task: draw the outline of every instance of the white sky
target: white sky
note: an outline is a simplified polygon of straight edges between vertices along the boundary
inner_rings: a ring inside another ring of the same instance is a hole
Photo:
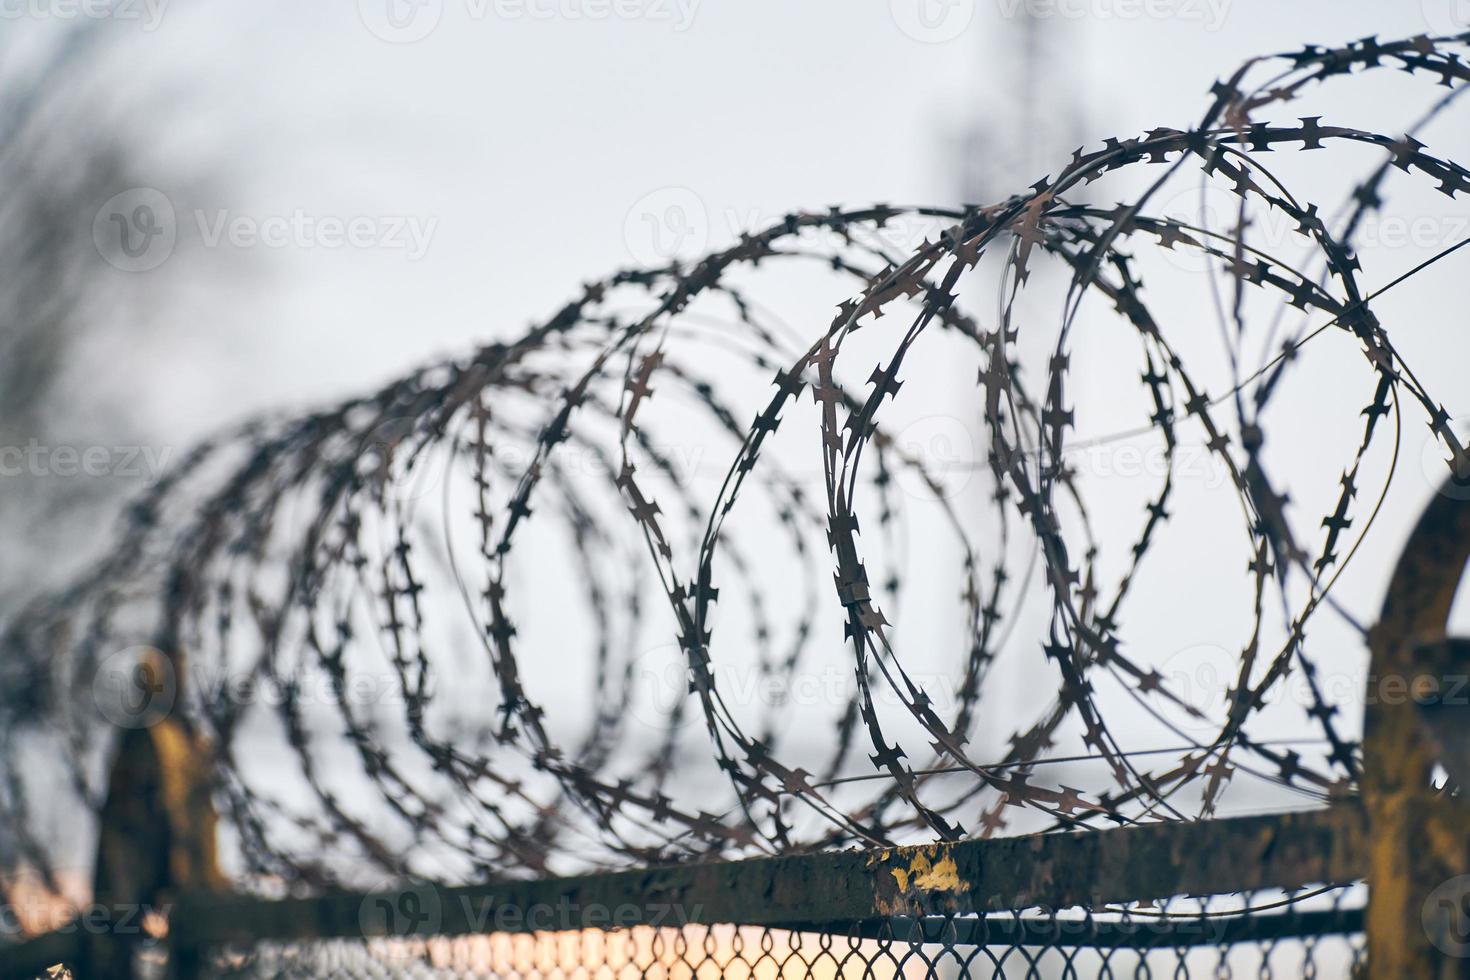
[[[204,430],[248,410],[309,402],[376,384],[414,363],[512,333],[556,307],[579,283],[636,260],[624,233],[630,209],[654,191],[687,187],[707,214],[711,246],[731,238],[730,224],[777,219],[785,210],[834,204],[955,202],[960,195],[954,144],[968,125],[1003,112],[1017,85],[1007,71],[1019,32],[1002,15],[1015,0],[951,0],[960,35],[942,43],[917,42],[899,27],[907,0],[837,3],[699,0],[684,31],[672,0],[641,0],[648,19],[500,17],[489,0],[443,0],[437,28],[416,43],[389,44],[366,28],[386,0],[307,5],[271,0],[230,6],[173,0],[150,33],[146,17],[120,26],[119,68],[106,76],[105,92],[156,159],[157,182],[180,208],[180,253],[146,278],[148,300],[169,296],[156,364],[161,376],[147,407],[160,429]],[[1173,17],[1139,16],[1137,0],[1060,0],[1055,63],[1081,108],[1087,140],[1198,118],[1212,82],[1251,55],[1366,36],[1412,35],[1451,15],[1419,0],[1150,0]],[[415,261],[397,249],[188,249],[197,232],[196,208],[254,220],[301,211],[312,216],[403,215],[434,223],[427,254]],[[556,10],[552,0],[527,0],[530,11]]]
[[[649,259],[645,211],[716,247],[793,209],[872,203],[960,203],[958,139],[970,126],[1004,114],[1017,93],[1010,0],[951,0],[966,29],[934,44],[911,37],[909,0],[813,3],[701,0],[682,31],[679,6],[620,1],[668,17],[505,16],[469,0],[443,0],[436,27],[414,43],[389,43],[367,26],[381,23],[379,0],[311,5],[264,0],[230,7],[174,0],[152,32],[124,24],[98,92],[140,136],[153,186],[167,193],[178,214],[180,247],[151,273],[117,273],[121,317],[150,327],[103,343],[92,356],[128,365],[98,382],[99,400],[129,398],[153,438],[179,444],[254,410],[299,408],[370,388],[424,361],[512,335],[555,309],[580,283]],[[1152,0],[1061,0],[1048,99],[1071,93],[1088,142],[1196,121],[1208,105],[1208,88],[1249,56],[1367,36],[1398,37],[1454,26],[1454,0]],[[207,229],[222,217],[252,223],[275,217],[407,219],[432,232],[420,257],[403,248],[208,247],[196,211]],[[1220,623],[1239,623],[1240,605],[1212,603],[1213,589],[1239,590],[1244,570],[1230,557],[1147,582],[1167,651],[1239,644]],[[1323,500],[1353,444],[1324,446],[1306,430],[1320,377],[1306,376],[1279,424],[1298,458],[1283,460],[1284,472],[1304,474],[1305,514]],[[1405,490],[1363,562],[1371,574],[1356,596],[1369,612],[1401,533],[1431,490],[1421,471],[1422,427],[1408,426]],[[1454,392],[1468,348],[1448,322],[1409,318],[1389,330],[1414,355],[1430,391]],[[1412,116],[1390,86],[1352,89],[1327,122],[1400,129]],[[1415,311],[1463,309],[1463,275],[1435,277]],[[1220,543],[1208,523],[1186,521],[1173,534],[1196,534],[1203,553]],[[1198,298],[1200,279],[1163,286],[1164,302]],[[955,381],[952,400],[961,412],[973,388]],[[1393,272],[1410,264],[1400,252],[1382,257]],[[1109,364],[1106,345],[1078,346]]]

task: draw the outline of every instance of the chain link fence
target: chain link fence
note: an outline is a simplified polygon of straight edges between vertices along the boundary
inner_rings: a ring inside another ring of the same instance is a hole
[[[1360,975],[1366,962],[1362,926],[1364,888],[1349,886],[1190,899],[1118,910],[1026,910],[980,916],[905,917],[789,929],[728,925],[696,925],[487,934],[452,937],[345,939],[214,946],[204,953],[201,974],[219,978],[474,978],[650,980],[777,980],[781,978],[860,978],[1351,977]]]

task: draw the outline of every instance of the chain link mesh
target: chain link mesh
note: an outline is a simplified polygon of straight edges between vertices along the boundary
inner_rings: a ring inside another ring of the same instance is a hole
[[[931,977],[1082,978],[1086,977],[1331,978],[1360,976],[1365,961],[1361,886],[1308,890],[1289,897],[1280,892],[1168,901],[1159,905],[1094,911],[1029,909],[989,915],[891,919],[786,929],[758,926],[700,925],[442,937],[271,942],[211,948],[205,957],[205,975],[218,978],[303,977],[506,978],[556,980],[682,980],[871,977]]]

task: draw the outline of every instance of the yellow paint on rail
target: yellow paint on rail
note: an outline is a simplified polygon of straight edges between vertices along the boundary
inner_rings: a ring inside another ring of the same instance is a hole
[[[938,844],[930,846],[915,848],[906,868],[889,868],[901,892],[917,891],[961,891],[965,887],[959,876],[949,845]]]

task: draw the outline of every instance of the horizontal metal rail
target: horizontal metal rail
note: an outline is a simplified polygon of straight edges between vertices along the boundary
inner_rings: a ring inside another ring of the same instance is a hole
[[[170,945],[180,951],[220,944],[391,935],[446,935],[712,923],[828,930],[836,923],[870,923],[898,916],[972,915],[1026,908],[1098,907],[1180,895],[1206,895],[1357,881],[1366,870],[1365,819],[1355,803],[1313,811],[885,849],[764,858],[531,881],[506,881],[455,887],[420,885],[384,892],[344,892],[277,900],[197,892],[178,896],[170,921]],[[1132,926],[1141,937],[1150,927]]]
[[[40,935],[18,944],[10,946],[0,946],[0,977],[31,978],[44,975],[49,967],[59,963],[74,964],[83,953],[83,937],[74,926],[70,928],[64,926],[59,929]]]

